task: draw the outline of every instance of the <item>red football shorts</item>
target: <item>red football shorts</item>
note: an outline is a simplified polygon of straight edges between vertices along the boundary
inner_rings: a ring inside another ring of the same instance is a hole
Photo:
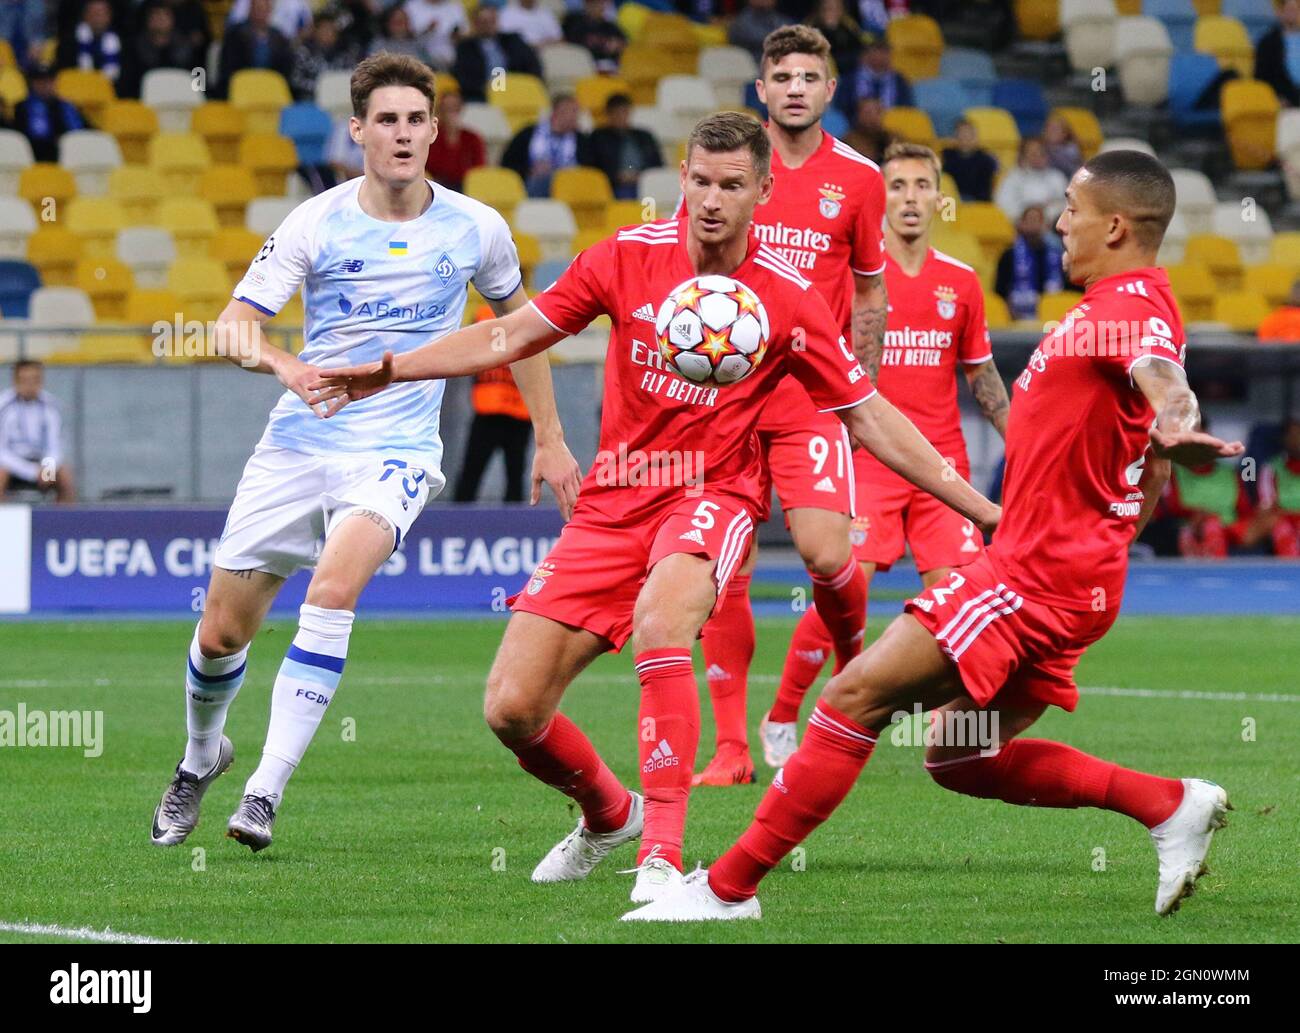
[[[1074,680],[1074,668],[1087,647],[1103,636],[1117,616],[1117,607],[1100,612],[1070,610],[1024,598],[1008,585],[996,566],[993,548],[967,566],[951,572],[947,579],[905,603],[904,611],[918,619],[956,666],[967,693],[983,708],[996,697],[1006,702],[1027,698],[1073,711],[1078,703],[1078,690]]]
[[[788,413],[780,411],[779,397],[775,393],[765,405],[758,426],[764,474],[762,496],[764,510],[756,515],[756,522],[765,522],[770,516],[771,489],[774,484],[784,514],[795,508],[816,508],[852,516],[854,509],[854,472],[850,439],[842,421],[832,414],[817,413],[810,401],[797,422],[792,426]]]
[[[904,555],[905,545],[910,545],[917,568],[922,573],[940,568],[965,566],[983,553],[983,536],[972,522],[886,467],[870,453],[860,449],[854,452],[857,515],[853,523],[851,538],[855,558],[860,562],[875,564],[878,570],[886,571]],[[969,481],[969,466],[960,457],[956,465],[958,472]]]
[[[725,597],[725,587],[746,556],[754,529],[749,507],[734,496],[707,491],[695,497],[674,499],[651,517],[632,526],[612,526],[584,516],[581,508],[564,528],[557,543],[534,571],[521,592],[510,599],[513,611],[532,613],[603,636],[619,651],[632,633],[633,612],[640,590],[653,566],[669,554],[684,553],[716,561],[713,577],[719,602]]]

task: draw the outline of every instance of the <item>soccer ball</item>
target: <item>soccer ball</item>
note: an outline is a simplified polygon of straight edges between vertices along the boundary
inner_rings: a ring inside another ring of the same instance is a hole
[[[755,293],[738,280],[723,275],[704,275],[687,280],[672,291],[659,308],[656,320],[656,334],[659,351],[668,369],[695,384],[717,386],[734,384],[749,376],[762,360],[769,340],[770,324],[765,308]]]

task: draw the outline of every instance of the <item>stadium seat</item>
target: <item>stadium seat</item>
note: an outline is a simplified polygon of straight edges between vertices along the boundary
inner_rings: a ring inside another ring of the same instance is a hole
[[[604,172],[596,169],[578,166],[557,170],[552,177],[550,197],[565,202],[569,206],[579,229],[597,229],[604,233],[606,208],[613,198],[609,181]]]
[[[173,291],[159,288],[143,288],[138,286],[129,292],[126,303],[124,321],[130,324],[150,326],[156,322],[174,323],[177,315],[182,309],[180,298]]]
[[[329,115],[312,103],[301,102],[286,107],[281,113],[278,129],[279,135],[292,141],[296,150],[298,166],[316,166],[325,164],[325,149],[332,130],[332,123]]]
[[[0,128],[0,196],[10,196],[17,193],[22,171],[34,163],[34,158],[29,142],[25,136],[15,130]]]
[[[580,229],[574,238],[570,246],[571,254],[577,255],[598,243],[608,236],[603,227],[595,228]]]
[[[987,107],[967,108],[964,115],[975,127],[981,146],[994,154],[1003,170],[1016,166],[1021,137],[1015,122],[1010,113],[1001,108]]]
[[[103,114],[102,129],[116,138],[125,163],[142,163],[147,160],[147,141],[161,130],[157,113],[138,100],[116,100],[108,105]]]
[[[977,238],[970,233],[950,228],[953,224],[937,219],[932,225],[932,245],[936,250],[968,265],[975,269],[983,286],[991,290],[994,284],[996,263],[989,260]]]
[[[124,165],[112,170],[109,177],[108,196],[122,204],[128,223],[153,224],[157,205],[168,192],[166,182],[159,171],[147,166],[135,165]]]
[[[1286,264],[1300,271],[1300,232],[1278,232],[1272,240],[1270,250],[1270,258],[1271,262]]]
[[[462,190],[465,194],[486,204],[498,211],[509,222],[512,218],[515,207],[526,197],[526,187],[521,177],[513,169],[485,166],[472,169],[466,174]]]
[[[1175,50],[1187,51],[1193,49],[1194,26],[1199,14],[1190,0],[1143,0],[1142,14],[1150,18],[1157,19],[1163,24],[1171,44]],[[1120,35],[1122,43],[1122,29]]]
[[[696,52],[676,53],[633,43],[624,50],[619,68],[619,75],[628,84],[634,102],[638,104],[654,105],[656,97],[656,88],[659,80],[668,75],[694,75],[697,59]]]
[[[31,204],[38,215],[48,211],[45,221],[57,217],[60,207],[76,195],[76,180],[72,173],[61,166],[51,163],[36,163],[24,169],[19,179],[18,195]]]
[[[632,94],[631,87],[620,77],[595,75],[582,78],[575,83],[573,92],[579,106],[591,116],[595,124],[599,126],[603,123],[605,106],[609,96],[617,93]]]
[[[150,141],[149,166],[162,175],[169,196],[192,197],[197,196],[202,174],[213,162],[202,137],[192,133],[161,133]]]
[[[78,194],[85,196],[103,196],[107,190],[109,172],[123,163],[120,149],[115,139],[109,134],[94,130],[79,130],[66,133],[59,139],[59,164],[73,172],[77,180]]]
[[[0,315],[5,319],[27,319],[30,297],[34,291],[42,286],[41,276],[37,268],[28,262],[14,259],[0,260]]]
[[[585,47],[570,42],[553,42],[541,48],[539,52],[542,68],[542,78],[550,93],[573,93],[578,81],[585,77],[595,75],[596,71],[593,56]]]
[[[1040,296],[1037,311],[1037,318],[1040,323],[1060,323],[1072,309],[1078,305],[1082,298],[1082,292],[1068,290],[1049,293]]]
[[[984,299],[986,324],[989,330],[1000,330],[1012,328],[1013,324],[1008,307],[1004,299],[986,286],[983,291]]]
[[[894,67],[912,82],[938,77],[940,69],[940,61],[944,48],[944,39],[938,22],[926,15],[914,14],[891,19],[886,29],[886,37],[892,50]]]
[[[75,285],[90,297],[98,320],[119,321],[125,317],[126,296],[134,284],[130,267],[115,258],[98,257],[81,259],[75,268]]]
[[[241,165],[213,165],[203,172],[198,195],[212,203],[216,211],[219,223],[222,227],[236,227],[244,225],[245,210],[248,203],[259,195],[257,185],[252,172]]]
[[[1208,269],[1219,290],[1234,291],[1240,289],[1243,273],[1240,253],[1235,241],[1226,237],[1210,234],[1199,234],[1189,237],[1185,251],[1185,263],[1199,262]]]
[[[195,88],[196,83],[192,73],[188,70],[164,68],[146,72],[142,81],[142,101],[157,113],[161,132],[178,133],[189,131],[191,111],[203,104],[205,95],[203,91]]]
[[[619,200],[615,199],[606,207],[606,231],[611,234],[620,228],[645,222],[645,205],[640,199],[626,200]]]
[[[655,106],[673,113],[692,122],[717,110],[720,106],[709,82],[701,77],[693,75],[667,75],[657,83],[655,97]]]
[[[11,67],[2,67],[0,71],[0,107],[11,110],[19,103],[26,98],[28,93],[26,79],[19,69]]]
[[[616,21],[620,28],[629,40],[635,41],[640,35],[651,12],[648,6],[636,3],[632,0],[627,1],[617,7]]]
[[[723,104],[738,104],[743,102],[745,88],[758,78],[758,66],[750,52],[741,47],[726,45],[705,48],[698,54],[696,74],[709,81],[718,100]]]
[[[993,59],[988,53],[970,48],[953,47],[946,50],[941,58],[940,77],[945,80],[957,81],[972,98],[968,106],[985,107],[992,105],[992,91],[999,78]]]
[[[31,293],[28,316],[32,328],[89,329],[95,325],[95,315],[92,303],[86,293],[75,287],[42,286]],[[31,333],[26,338],[29,356],[42,357],[59,350],[69,350],[77,346],[78,336],[74,333]]]
[[[513,228],[538,238],[543,260],[568,257],[571,253],[571,244],[578,230],[572,211],[562,202],[551,199],[524,199],[516,208],[512,222]]]
[[[435,97],[439,97],[454,93],[458,95],[462,93],[458,80],[450,72],[435,71]],[[352,114],[349,109],[348,115]]]
[[[209,257],[182,257],[177,260],[170,270],[167,287],[178,296],[185,319],[196,319],[204,321],[216,318],[230,300],[232,284],[228,280],[225,266],[217,260]]]
[[[916,107],[927,113],[932,121],[934,132],[942,138],[954,135],[956,123],[966,108],[976,105],[968,91],[957,81],[940,78],[919,82],[913,88]]]
[[[66,225],[82,240],[83,257],[113,257],[117,233],[127,225],[127,215],[122,205],[116,199],[80,196],[73,199],[67,207]]]
[[[1076,71],[1091,73],[1094,68],[1111,66],[1115,52],[1115,29],[1118,16],[1113,0],[1061,0],[1059,16],[1070,66]]]
[[[1215,297],[1213,318],[1215,322],[1223,323],[1235,332],[1254,334],[1259,325],[1270,313],[1270,305],[1260,294],[1245,291],[1217,293]]]
[[[1200,172],[1192,169],[1175,168],[1169,169],[1174,181],[1176,197],[1176,209],[1182,216],[1190,233],[1211,233],[1215,207],[1217,200],[1213,186],[1207,176]]]
[[[512,135],[508,121],[503,111],[487,103],[475,102],[465,102],[462,111],[462,120],[464,125],[483,136],[488,154],[488,162],[492,165],[499,164],[501,156]]]
[[[56,74],[55,85],[56,93],[63,99],[73,104],[85,117],[89,125],[97,128],[101,127],[104,111],[116,98],[113,84],[102,71],[78,68],[64,68]]]
[[[681,14],[652,10],[643,23],[636,38],[638,44],[660,47],[665,50],[690,51],[694,57],[701,46],[694,26],[690,20]]]
[[[273,135],[277,130],[280,110],[291,104],[292,99],[287,82],[278,72],[266,69],[245,68],[234,73],[229,84],[229,102],[246,115],[248,132]]]
[[[320,74],[316,84],[314,97],[316,105],[334,118],[351,116],[352,111],[351,93],[350,86],[351,72],[344,70],[325,70]]]
[[[215,208],[210,201],[194,196],[166,197],[157,208],[157,224],[171,233],[179,259],[198,258],[207,258],[210,244],[220,225]]]
[[[507,73],[503,80],[503,89],[488,90],[489,103],[504,113],[512,135],[528,125],[536,123],[543,112],[549,110],[550,100],[542,80],[538,77],[521,73]]]
[[[1167,265],[1166,271],[1185,322],[1204,322],[1214,318],[1214,299],[1216,291],[1214,279],[1204,265],[1193,262]]]
[[[1139,17],[1118,18],[1116,33],[1116,60],[1123,96],[1128,103],[1145,107],[1154,107],[1164,103],[1168,96],[1170,63],[1175,48],[1164,24],[1155,17]]]
[[[1100,152],[1105,152],[1117,150],[1136,150],[1153,157],[1157,156],[1155,150],[1148,141],[1137,137],[1109,137],[1103,141]]]
[[[956,206],[957,217],[953,224],[954,229],[972,235],[978,242],[987,260],[995,266],[1004,250],[1012,243],[1015,237],[1014,227],[1003,211],[991,202],[977,202],[965,201]]]
[[[689,135],[693,123],[693,119],[680,117],[675,112],[655,106],[636,105],[633,110],[631,124],[650,133],[658,143],[663,154],[667,157],[679,143],[683,143]]]
[[[936,142],[935,129],[928,114],[920,108],[897,106],[889,109],[883,114],[883,127],[901,140],[921,144],[934,149]]]
[[[1184,262],[1186,245],[1191,233],[1181,213],[1176,209],[1167,228],[1158,253],[1158,264],[1162,266]]]
[[[1103,132],[1095,114],[1088,109],[1076,107],[1058,107],[1053,109],[1052,114],[1059,116],[1067,123],[1077,142],[1084,160],[1088,160],[1099,151],[1104,141]]]
[[[75,265],[82,255],[82,244],[80,238],[64,226],[53,223],[40,224],[27,240],[26,251],[26,260],[38,269],[42,283],[51,286],[73,286]]]
[[[131,270],[135,285],[144,288],[161,287],[166,281],[168,270],[177,257],[176,245],[169,230],[151,226],[129,226],[118,233],[115,243],[116,257]]]
[[[1233,69],[1244,79],[1253,75],[1254,48],[1244,26],[1234,18],[1221,16],[1202,16],[1196,23],[1194,33],[1194,45],[1196,51],[1214,56],[1222,69]]]
[[[1170,62],[1168,95],[1169,109],[1175,128],[1182,132],[1205,132],[1216,130],[1220,123],[1220,115],[1217,107],[1197,108],[1197,103],[1220,73],[1217,61],[1210,55],[1196,53],[1176,52]]]
[[[526,284],[531,278],[532,271],[542,260],[542,252],[540,243],[537,238],[527,232],[515,231],[513,236],[523,280]]]
[[[297,152],[292,141],[276,133],[251,133],[242,138],[239,148],[239,164],[250,170],[254,176],[259,197],[282,196],[286,193],[286,177],[295,171],[298,161]]]
[[[1249,79],[1235,79],[1223,84],[1220,109],[1229,148],[1235,167],[1241,170],[1257,170],[1267,168],[1274,162],[1278,115],[1281,105],[1271,86],[1260,81]]]
[[[1273,234],[1272,224],[1267,211],[1252,197],[1238,202],[1223,202],[1216,205],[1213,215],[1212,232],[1232,240],[1236,243],[1244,264],[1255,264],[1267,261]]]
[[[272,234],[297,205],[291,200],[279,197],[265,197],[256,199],[249,204],[246,214],[245,225],[251,231],[264,239]]]
[[[238,144],[247,128],[246,114],[225,101],[210,101],[192,110],[189,130],[203,139],[214,162],[232,164],[238,162]]]
[[[1220,13],[1225,16],[1233,17],[1242,23],[1252,43],[1257,44],[1260,37],[1276,23],[1276,14],[1272,0],[1222,0]]]
[[[1043,41],[1054,39],[1061,31],[1059,7],[1057,3],[1040,0],[1015,0],[1014,11],[1017,28],[1021,37],[1028,40]]]
[[[1040,134],[1048,112],[1048,107],[1041,85],[1035,81],[1026,79],[1002,79],[996,85],[993,90],[992,107],[1005,109],[1013,116],[1021,136],[1035,136]]]
[[[1243,278],[1243,290],[1263,297],[1270,306],[1277,307],[1287,302],[1294,284],[1300,277],[1300,270],[1291,265],[1273,262],[1264,262],[1259,264],[1245,266]]]
[[[226,268],[230,281],[234,283],[241,279],[264,243],[264,237],[242,225],[238,227],[221,227],[214,236],[209,247],[209,255],[221,262]]]
[[[534,268],[530,290],[535,293],[543,291],[553,284],[565,271],[571,263],[566,259],[543,260]]]
[[[643,198],[653,199],[655,208],[654,219],[667,218],[675,212],[681,196],[680,177],[676,168],[645,169],[638,178],[638,195]]]

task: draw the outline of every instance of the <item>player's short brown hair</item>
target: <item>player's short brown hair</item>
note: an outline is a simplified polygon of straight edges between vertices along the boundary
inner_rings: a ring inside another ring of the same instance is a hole
[[[820,30],[807,25],[795,24],[778,28],[769,33],[764,40],[759,70],[765,70],[770,62],[775,63],[791,54],[805,54],[818,57],[829,63],[831,48],[829,42]]]
[[[422,62],[410,56],[381,51],[362,60],[353,72],[350,82],[350,91],[354,117],[364,121],[370,96],[377,89],[389,86],[408,86],[419,90],[428,100],[430,114],[432,114],[436,98],[436,79],[433,71]]]
[[[706,116],[697,123],[687,141],[686,157],[688,162],[695,147],[711,153],[721,153],[745,149],[750,152],[755,171],[760,179],[769,173],[771,161],[771,144],[763,125],[753,116],[743,112],[725,111]]]
[[[882,169],[894,160],[917,160],[928,162],[934,171],[935,179],[935,186],[938,187],[942,174],[941,162],[935,152],[929,147],[921,144],[903,141],[897,141],[890,144],[886,149],[883,156]]]
[[[1157,159],[1141,151],[1120,149],[1097,154],[1082,166],[1090,175],[1089,188],[1102,206],[1125,215],[1132,225],[1138,241],[1149,250],[1158,250],[1174,213],[1176,198],[1175,184],[1167,168]]]

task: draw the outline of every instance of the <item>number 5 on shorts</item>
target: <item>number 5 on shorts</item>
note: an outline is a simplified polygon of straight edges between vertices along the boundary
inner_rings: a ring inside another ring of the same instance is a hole
[[[721,510],[721,505],[707,501],[702,501],[697,508],[692,521],[692,525],[702,530],[711,530],[715,525],[714,512]]]

